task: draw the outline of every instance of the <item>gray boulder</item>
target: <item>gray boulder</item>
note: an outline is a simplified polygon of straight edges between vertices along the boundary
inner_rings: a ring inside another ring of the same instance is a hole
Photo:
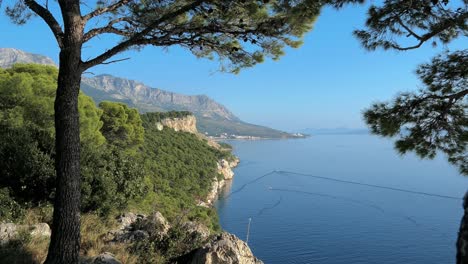
[[[131,243],[143,240],[151,236],[157,236],[162,237],[166,235],[170,227],[169,223],[167,221],[160,212],[156,212],[147,217],[147,216],[139,214],[127,213],[122,215],[117,218],[117,222],[120,224],[119,229],[110,231],[107,235],[106,240],[108,242],[127,243]]]
[[[49,237],[51,236],[51,230],[48,224],[44,223],[38,223],[40,224],[35,224],[31,226],[29,226],[29,228],[31,236],[36,237],[40,236]]]
[[[87,259],[82,259],[80,263],[81,264],[121,264],[121,262],[117,260],[113,254],[108,252],[105,252],[95,257]]]
[[[162,236],[160,237],[165,236],[170,228],[170,226],[168,222],[160,212],[155,212],[148,217],[136,224],[135,228],[148,232],[151,235]]]
[[[146,216],[141,214],[136,214],[129,212],[131,213],[125,213],[117,217],[117,221],[120,225],[119,228],[120,230],[131,229],[133,224],[146,218]]]
[[[262,264],[263,262],[255,257],[246,243],[238,238],[234,235],[226,232],[224,232],[205,245],[178,259],[176,263],[203,264]]]
[[[210,231],[209,228],[202,224],[190,221],[188,222],[187,222],[182,225],[182,229],[187,233],[190,238],[190,241],[194,243],[198,241],[204,241],[208,239],[210,235]]]
[[[18,234],[17,225],[13,223],[4,223],[0,224],[0,244],[1,244],[5,243],[15,238],[17,235]]]
[[[0,223],[0,244],[4,244],[11,240],[15,239],[18,235],[20,231],[24,231],[28,233],[34,237],[50,237],[51,231],[49,225],[45,223],[41,223],[32,225],[20,225],[13,223]]]

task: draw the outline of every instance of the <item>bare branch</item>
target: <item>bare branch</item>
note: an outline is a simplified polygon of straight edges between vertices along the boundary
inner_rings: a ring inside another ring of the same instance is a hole
[[[132,1],[134,0],[121,0],[109,6],[96,9],[93,11],[82,17],[85,22],[94,17],[101,15],[105,13],[112,12],[116,10],[126,4]]]
[[[138,33],[133,34],[130,38],[124,41],[96,57],[83,63],[83,71],[91,67],[96,65],[101,64],[113,56],[125,50],[134,45],[138,45],[138,41],[142,40],[148,34],[153,30],[160,24],[165,21],[172,19],[193,9],[199,6],[207,0],[198,0],[186,5],[175,11],[165,15],[158,19],[154,21],[148,26],[143,30]]]
[[[48,9],[44,8],[44,7],[33,0],[24,0],[24,2],[28,7],[30,9],[44,20],[47,24],[53,33],[55,37],[60,48],[64,47],[63,46],[63,42],[62,39],[63,35],[63,31],[61,27],[57,21],[54,17],[49,11]]]
[[[397,20],[400,25],[412,36],[419,40],[421,40],[421,36],[420,36],[417,34],[406,25],[403,23],[400,17],[397,17]]]
[[[130,37],[133,33],[119,29],[113,26],[117,23],[125,21],[129,21],[129,17],[121,17],[123,18],[118,18],[110,21],[106,26],[98,28],[92,29],[86,33],[84,35],[83,39],[83,43],[87,42],[88,41],[96,36],[101,34],[106,33],[114,34],[126,37]]]
[[[104,62],[100,63],[102,64],[110,64],[123,61],[131,59],[128,57],[126,58],[120,59]]]
[[[420,40],[418,44],[412,46],[402,47],[400,45],[394,44],[391,46],[395,49],[400,51],[404,51],[409,50],[416,49],[422,46],[426,40]]]
[[[400,21],[400,23],[404,28],[408,30],[409,33],[419,40],[419,43],[415,45],[406,47],[402,47],[399,45],[393,45],[391,46],[397,50],[403,51],[407,50],[416,49],[420,47],[427,41],[436,36],[445,30],[449,29],[459,20],[461,21],[466,20],[467,15],[466,14],[456,19],[443,21],[445,22],[441,24],[437,28],[432,31],[420,36],[416,34],[408,28],[404,26]]]

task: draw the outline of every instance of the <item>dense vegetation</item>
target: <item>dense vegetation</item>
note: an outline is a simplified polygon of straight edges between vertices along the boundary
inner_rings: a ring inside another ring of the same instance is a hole
[[[166,112],[153,112],[147,113],[144,115],[142,115],[142,120],[148,124],[159,122],[164,119],[169,118],[173,118],[171,119],[178,118],[183,118],[187,116],[192,115],[192,113],[188,111],[170,111]]]
[[[230,157],[231,153],[213,148],[195,135],[166,128],[160,131],[154,125],[154,120],[167,117],[180,117],[188,115],[188,112],[148,113],[143,115],[121,103],[101,102],[98,108],[90,97],[80,93],[79,106],[81,132],[80,137],[81,141],[82,213],[95,215],[103,219],[111,219],[120,212],[131,211],[146,213],[158,210],[170,220],[182,218],[201,222],[213,230],[220,230],[215,210],[196,206],[197,201],[206,198],[212,180],[217,174],[217,160]],[[51,206],[55,193],[55,162],[53,105],[58,71],[52,66],[28,65],[16,65],[10,69],[0,70],[0,221],[24,222],[31,211],[49,211],[41,220],[51,222]]]
[[[55,194],[55,176],[54,161],[55,157],[54,138],[54,122],[53,113],[57,71],[54,67],[34,65],[17,65],[11,69],[0,71],[0,172],[2,176],[0,180],[0,188],[4,189],[2,193],[7,194],[26,208],[42,205],[51,202]],[[82,148],[82,174],[83,182],[82,187],[83,201],[82,208],[83,212],[92,211],[106,212],[113,208],[124,208],[128,199],[143,196],[135,190],[142,188],[133,185],[138,185],[145,175],[141,173],[139,165],[131,160],[137,159],[136,155],[131,156],[112,141],[105,138],[102,132],[106,122],[107,113],[96,107],[92,99],[84,94],[80,94],[79,106],[81,131],[80,136]],[[119,125],[125,127],[127,123],[123,122]]]

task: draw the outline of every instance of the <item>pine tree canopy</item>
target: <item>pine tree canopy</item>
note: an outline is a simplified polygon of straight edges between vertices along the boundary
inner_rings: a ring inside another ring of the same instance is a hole
[[[121,41],[98,56],[83,62],[83,67],[87,69],[98,64],[107,63],[111,57],[130,48],[136,48],[148,45],[163,47],[178,45],[191,51],[195,56],[220,60],[221,70],[237,73],[241,68],[250,67],[263,61],[265,57],[276,59],[283,55],[285,46],[299,47],[306,32],[310,31],[324,1],[306,0],[288,0],[264,1],[253,0],[235,1],[213,0],[101,0],[94,2],[95,7],[82,16],[83,44],[103,34],[109,34],[120,37]],[[62,37],[65,31],[60,21],[48,8],[57,2],[24,0],[26,1],[6,1],[5,6],[6,12],[15,23],[20,24],[26,23],[33,13],[37,14],[48,24],[55,36],[59,46],[63,45]],[[92,5],[79,2],[80,10],[89,10]]]
[[[373,133],[384,136],[391,137],[395,136],[399,138],[395,145],[397,150],[401,153],[412,151],[424,158],[434,158],[439,150],[448,155],[448,160],[452,163],[458,165],[462,174],[468,174],[468,157],[466,152],[468,139],[468,121],[466,96],[468,92],[468,50],[463,50],[450,53],[445,53],[436,57],[429,63],[420,65],[416,72],[425,87],[416,93],[403,93],[397,96],[393,101],[384,103],[376,103],[364,113],[365,120]]]
[[[468,156],[467,152],[468,132],[467,98],[468,90],[468,49],[451,51],[447,50],[433,58],[429,63],[422,64],[417,68],[416,72],[422,84],[420,89],[416,92],[399,94],[392,102],[376,103],[364,112],[364,118],[372,133],[386,137],[396,137],[395,147],[401,153],[413,151],[422,158],[434,158],[439,151],[447,155],[449,161],[459,167],[461,173],[468,176]],[[440,44],[447,45],[455,39],[466,38],[468,31],[467,21],[468,17],[468,0],[384,0],[377,5],[373,4],[369,7],[366,28],[354,31],[354,34],[365,49],[372,50],[379,48],[387,50],[407,51],[419,48],[425,44],[429,44],[435,47]],[[347,3],[361,3],[366,1],[350,0],[330,0],[337,7],[341,7]]]

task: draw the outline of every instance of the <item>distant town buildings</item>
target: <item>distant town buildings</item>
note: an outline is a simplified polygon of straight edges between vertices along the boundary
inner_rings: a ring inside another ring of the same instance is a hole
[[[205,134],[208,138],[213,139],[234,139],[249,140],[253,140],[266,139],[262,137],[252,136],[240,135],[224,133],[213,135],[209,135],[209,133],[205,132]],[[291,134],[290,134],[292,138],[302,138],[307,137],[307,135],[300,133],[293,133]]]

